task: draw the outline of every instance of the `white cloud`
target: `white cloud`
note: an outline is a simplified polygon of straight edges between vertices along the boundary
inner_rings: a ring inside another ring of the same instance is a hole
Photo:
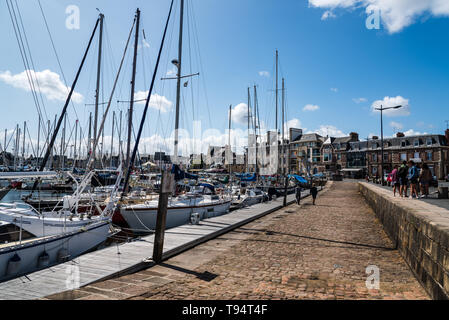
[[[330,90],[336,93],[337,91],[338,93],[338,88],[330,88]]]
[[[381,14],[381,18],[389,33],[394,33],[399,32],[416,21],[421,16],[428,14],[435,16],[449,16],[449,1],[445,0],[309,0],[309,5],[319,8],[332,10],[338,8],[350,9],[362,7],[369,13],[371,9],[376,8],[380,10]]]
[[[174,104],[165,97],[158,94],[152,94],[151,97],[149,104],[149,107],[160,111],[163,113],[170,111],[173,105]],[[148,91],[138,91],[136,92],[135,93],[135,100],[143,100],[147,99],[148,95]],[[137,102],[137,104],[145,104],[145,101],[139,101],[141,102]]]
[[[403,132],[405,136],[423,135],[427,134],[427,132],[422,133],[414,130],[412,129],[410,129],[408,130],[404,132]]]
[[[395,128],[393,129],[401,130],[403,129],[403,125],[400,123],[393,121],[391,122],[390,123],[390,127]]]
[[[300,120],[296,118],[294,118],[290,120],[286,122],[285,121],[284,128],[284,134],[287,138],[289,134],[289,129],[292,128],[300,129],[302,128],[302,124]]]
[[[307,104],[303,109],[303,111],[315,111],[320,109],[321,108],[317,105]]]
[[[270,73],[267,71],[259,71],[259,76],[264,77],[270,77]]]
[[[306,132],[309,133],[316,133],[322,136],[341,137],[348,136],[348,134],[346,134],[342,131],[338,129],[334,126],[330,125],[320,125],[319,129],[318,129]]]
[[[365,98],[354,98],[352,99],[355,103],[359,104],[363,102],[367,102],[367,99]]]
[[[166,75],[169,76],[176,76],[177,74],[177,72],[175,68],[173,66],[173,68],[167,71]]]
[[[395,116],[409,116],[410,114],[409,100],[404,98],[401,95],[396,97],[386,97],[382,100],[378,100],[374,102],[371,107],[372,112],[379,113],[380,111],[375,109],[381,107],[385,108],[389,107],[393,107],[401,105],[403,107],[398,109],[391,109],[383,111],[383,114],[390,117]]]
[[[328,19],[331,18],[336,18],[336,16],[332,11],[328,10],[324,12],[321,18],[322,21],[323,19],[323,21]]]
[[[247,125],[248,121],[248,105],[244,103],[241,103],[237,105],[232,109],[232,121],[239,124],[246,125]]]
[[[64,85],[58,74],[47,69],[45,70],[36,72],[33,70],[28,70],[37,81],[35,86],[38,90],[37,83],[38,82],[40,90],[45,97],[49,100],[58,101],[66,101],[70,90],[70,88]],[[31,90],[28,80],[26,71],[13,75],[9,70],[4,72],[0,72],[0,81],[19,89],[21,89],[30,92]],[[72,97],[72,101],[76,103],[81,103],[84,99],[81,93],[73,92]]]

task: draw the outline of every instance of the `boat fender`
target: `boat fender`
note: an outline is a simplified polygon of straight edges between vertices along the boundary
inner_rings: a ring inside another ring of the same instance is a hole
[[[46,267],[48,266],[50,261],[50,257],[46,251],[44,250],[38,258],[38,267]]]
[[[20,269],[21,258],[20,257],[16,252],[13,257],[8,261],[8,267],[7,265],[6,275],[14,275],[18,273]]]
[[[68,261],[69,256],[68,251],[66,248],[61,248],[57,253],[57,261],[59,262],[63,262]]]
[[[196,212],[192,212],[190,216],[190,220],[192,225],[198,225],[200,221],[200,217],[199,213]]]

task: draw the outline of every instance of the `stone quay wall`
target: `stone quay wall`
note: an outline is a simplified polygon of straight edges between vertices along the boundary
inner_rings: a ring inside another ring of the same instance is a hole
[[[417,278],[432,298],[448,300],[449,296],[449,210],[415,199],[393,197],[392,191],[364,182],[359,182],[359,190],[373,210],[383,226],[388,235],[396,245],[398,250]]]

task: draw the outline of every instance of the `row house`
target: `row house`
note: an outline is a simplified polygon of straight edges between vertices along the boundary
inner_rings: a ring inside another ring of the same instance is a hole
[[[449,171],[449,130],[446,130],[445,135],[432,134],[409,136],[405,137],[402,133],[398,133],[395,138],[388,138],[383,140],[384,144],[383,163],[384,161],[384,172],[391,172],[395,165],[400,165],[404,161],[412,160],[416,163],[426,163],[432,172],[438,179],[442,179],[448,175]],[[382,162],[381,141],[378,137],[374,137],[369,142],[366,150],[367,170],[369,175],[373,176],[380,175]]]
[[[321,172],[330,172],[334,173],[339,172],[343,169],[347,167],[347,153],[350,149],[350,144],[359,141],[359,135],[354,132],[350,132],[349,136],[343,137],[327,137],[322,145],[321,150],[322,161],[319,170]]]
[[[321,147],[325,140],[325,138],[315,133],[311,133],[309,134],[305,134],[301,136],[295,141],[292,142],[292,152],[295,156],[296,160],[295,165],[294,172],[301,175],[305,175],[308,173],[314,174],[319,172],[319,169],[321,165]]]

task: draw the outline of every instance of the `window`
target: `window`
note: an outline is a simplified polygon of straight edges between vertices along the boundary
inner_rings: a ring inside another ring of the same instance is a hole
[[[415,140],[414,141],[414,145],[415,147],[419,146],[419,140],[417,139]]]
[[[407,161],[407,154],[405,153],[401,153],[400,156],[401,161]]]
[[[373,167],[372,169],[372,173],[375,175],[377,172],[377,167]]]
[[[383,155],[384,161],[388,161],[388,153],[384,153]]]
[[[427,138],[426,141],[427,146],[433,145],[432,144],[432,138]]]
[[[377,162],[377,155],[375,152],[372,156],[372,160],[373,162]]]
[[[401,141],[401,147],[406,147],[406,141],[404,140],[405,141]]]
[[[332,154],[330,153],[324,153],[324,162],[327,162],[332,161]]]
[[[429,151],[426,153],[427,157],[426,156],[427,161],[432,161],[433,159],[433,155],[432,151]]]
[[[373,143],[372,145],[372,149],[376,149],[377,147],[377,143]]]
[[[341,155],[339,152],[337,155],[337,160],[341,160]]]

